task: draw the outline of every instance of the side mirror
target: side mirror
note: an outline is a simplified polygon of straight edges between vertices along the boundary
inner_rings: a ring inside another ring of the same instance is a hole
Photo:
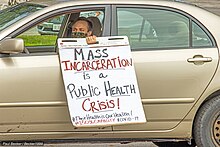
[[[20,53],[24,51],[24,43],[23,39],[18,38],[14,38],[12,39],[7,39],[0,41],[0,53]]]

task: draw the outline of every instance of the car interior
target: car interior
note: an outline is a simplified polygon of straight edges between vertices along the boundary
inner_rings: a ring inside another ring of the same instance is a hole
[[[103,27],[100,21],[97,17],[93,16],[91,16],[87,17],[88,20],[92,22],[93,30],[93,35],[97,36],[98,37],[102,36],[102,31]],[[71,37],[72,31],[72,26],[79,17],[81,17],[79,13],[74,13],[70,14],[68,22],[67,28],[64,34],[64,39],[65,37],[67,38],[71,38],[72,36]]]

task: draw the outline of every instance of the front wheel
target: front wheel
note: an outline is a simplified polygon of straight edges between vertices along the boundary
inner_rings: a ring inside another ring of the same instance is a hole
[[[219,147],[220,145],[220,96],[217,96],[212,99],[208,101],[202,106],[197,115],[195,119],[194,126],[194,138],[196,143],[198,147]]]

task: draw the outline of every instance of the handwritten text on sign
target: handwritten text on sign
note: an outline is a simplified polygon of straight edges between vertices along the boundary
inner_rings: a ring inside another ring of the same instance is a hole
[[[146,121],[141,101],[134,68],[127,37],[124,37],[119,40],[109,40],[109,37],[99,37],[99,45],[88,45],[81,39],[67,39],[59,39],[58,42],[60,50],[60,60],[67,98],[71,119],[74,126],[86,126],[109,125],[132,123],[142,123]]]

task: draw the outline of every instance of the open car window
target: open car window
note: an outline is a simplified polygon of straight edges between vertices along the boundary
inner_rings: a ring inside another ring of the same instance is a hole
[[[71,26],[78,17],[85,17],[94,21],[93,27],[94,33],[94,35],[99,36],[103,35],[102,34],[104,19],[104,10],[88,10],[90,11],[85,11],[73,13],[68,12],[68,13],[58,15],[45,20],[42,22],[35,25],[29,29],[23,32],[16,36],[16,38],[20,38],[24,40],[26,52],[27,51],[29,52],[27,53],[56,52],[56,44],[58,36],[61,37],[69,37],[70,39],[72,32],[72,26]],[[65,33],[64,33],[60,31],[65,31]],[[65,34],[63,35],[60,34]]]
[[[65,15],[59,15],[57,16],[56,16],[40,23],[36,25],[24,32],[17,36],[16,38],[20,38],[24,40],[25,46],[29,53],[44,52],[55,52],[55,46],[58,35],[63,21]]]

